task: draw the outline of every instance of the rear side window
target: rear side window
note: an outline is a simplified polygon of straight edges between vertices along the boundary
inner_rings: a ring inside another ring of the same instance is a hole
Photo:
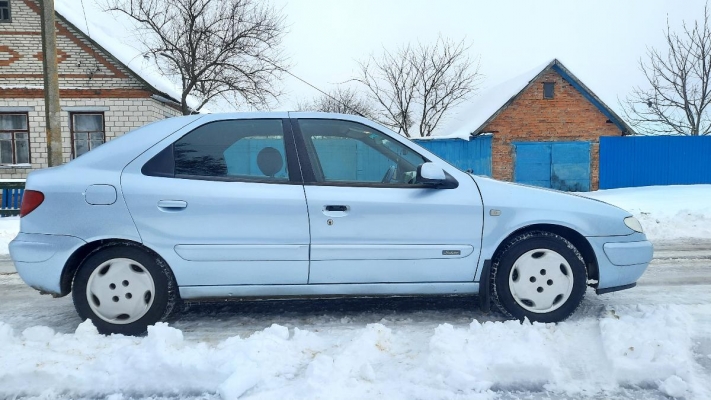
[[[285,182],[289,180],[289,174],[286,159],[282,121],[275,119],[263,120],[233,120],[212,122],[199,127],[184,136],[147,162],[141,170],[145,175],[194,179],[239,180],[252,181]]]

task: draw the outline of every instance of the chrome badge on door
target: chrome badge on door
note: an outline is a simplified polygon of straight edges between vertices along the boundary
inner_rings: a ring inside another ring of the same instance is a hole
[[[442,253],[442,255],[451,256],[457,256],[461,255],[461,251],[459,250],[443,250]]]

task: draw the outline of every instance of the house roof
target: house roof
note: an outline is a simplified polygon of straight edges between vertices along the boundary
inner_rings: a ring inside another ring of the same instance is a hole
[[[84,34],[85,38],[114,61],[123,67],[150,90],[156,94],[179,104],[181,97],[182,90],[156,69],[152,62],[145,59],[140,51],[123,43],[115,37],[110,36],[92,21],[85,19],[80,8],[70,0],[56,0],[55,5],[55,12],[61,20],[77,31]],[[195,99],[189,98],[188,105],[193,107],[197,105]]]
[[[559,60],[555,59],[549,62],[493,87],[485,91],[471,102],[460,114],[461,118],[451,123],[442,131],[448,136],[478,135],[485,132],[486,126],[514,102],[518,96],[522,93],[543,74],[550,70],[556,71],[588,100],[626,135],[636,134],[634,130],[564,66]]]

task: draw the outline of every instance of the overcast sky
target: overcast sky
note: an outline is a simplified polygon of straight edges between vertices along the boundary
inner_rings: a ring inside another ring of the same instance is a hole
[[[294,74],[326,91],[334,88],[337,83],[349,80],[357,74],[357,61],[367,58],[371,54],[412,42],[432,43],[441,35],[457,41],[465,38],[472,44],[470,55],[479,59],[484,79],[481,84],[483,90],[557,58],[614,110],[619,111],[618,97],[623,99],[635,84],[645,84],[637,62],[644,55],[647,46],[664,47],[664,32],[668,18],[672,29],[680,29],[682,21],[692,22],[703,14],[704,0],[512,0],[466,1],[442,0],[436,1],[414,0],[272,0],[274,5],[284,13],[289,31],[285,36],[284,48],[291,61]],[[283,82],[286,94],[274,109],[291,110],[299,100],[309,99],[319,94],[315,90],[287,75]],[[133,40],[129,31],[117,32],[113,18],[101,12],[95,2],[85,0],[89,16],[113,37],[129,43]]]
[[[294,64],[293,73],[325,90],[354,76],[357,72],[357,61],[385,48],[391,49],[408,42],[432,43],[439,34],[456,40],[465,38],[472,42],[471,56],[480,58],[480,71],[486,76],[481,84],[484,89],[521,74],[556,57],[614,110],[619,110],[617,99],[625,97],[634,84],[645,84],[637,63],[645,54],[646,46],[664,47],[664,31],[668,17],[671,28],[681,28],[681,21],[691,22],[703,14],[704,0],[598,0],[594,1],[562,0],[433,1],[413,0],[275,0],[276,7],[283,7],[289,26],[289,32],[285,39],[285,47]],[[285,81],[288,96],[283,99],[281,108],[290,109],[299,98],[308,98],[317,94],[314,90],[292,78]]]

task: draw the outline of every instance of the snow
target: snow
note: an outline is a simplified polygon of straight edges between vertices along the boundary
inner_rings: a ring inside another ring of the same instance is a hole
[[[16,236],[19,231],[20,227],[20,217],[0,217],[0,255],[4,255],[9,254],[8,247],[9,242]]]
[[[448,124],[441,130],[447,136],[463,137],[468,136],[479,128],[495,113],[511,99],[524,89],[535,77],[555,60],[552,60],[518,76],[490,88],[483,92],[466,105],[462,106],[462,110],[457,116],[452,118]]]
[[[470,134],[462,131],[460,132],[456,132],[452,134],[440,135],[439,134],[430,136],[422,137],[414,137],[411,139],[420,141],[421,140],[431,140],[454,139],[459,139],[468,141],[474,137]],[[489,136],[491,133],[484,133],[480,136]]]
[[[646,234],[651,241],[679,240],[688,239],[711,239],[711,185],[677,185],[675,186],[655,186],[614,189],[578,194],[607,202],[629,211],[640,221]]]
[[[168,95],[179,102],[181,98],[182,89],[167,77],[162,75],[152,60],[145,59],[141,51],[128,43],[137,43],[137,38],[125,37],[127,30],[119,24],[111,14],[90,9],[92,2],[87,3],[88,18],[84,18],[82,3],[81,7],[76,0],[56,0],[55,5],[55,11],[76,27],[82,31],[149,84],[159,91]],[[188,105],[196,108],[200,103],[194,98],[188,98]]]
[[[583,318],[557,324],[521,323],[514,321],[477,321],[455,326],[446,322],[426,329],[415,326],[396,327],[387,320],[362,326],[344,324],[339,327],[320,329],[289,328],[276,324],[247,336],[234,336],[214,342],[185,339],[181,331],[161,322],[151,327],[146,337],[100,336],[89,320],[80,324],[74,333],[64,334],[45,326],[29,327],[18,333],[6,323],[0,322],[0,396],[42,396],[50,399],[61,394],[86,397],[177,395],[218,395],[224,399],[250,398],[277,399],[387,398],[392,399],[431,398],[459,398],[494,399],[503,391],[528,390],[575,398],[590,397],[602,398],[630,387],[654,388],[675,398],[705,398],[709,395],[707,382],[694,358],[695,327],[688,313],[676,306],[607,308],[600,317]]]

